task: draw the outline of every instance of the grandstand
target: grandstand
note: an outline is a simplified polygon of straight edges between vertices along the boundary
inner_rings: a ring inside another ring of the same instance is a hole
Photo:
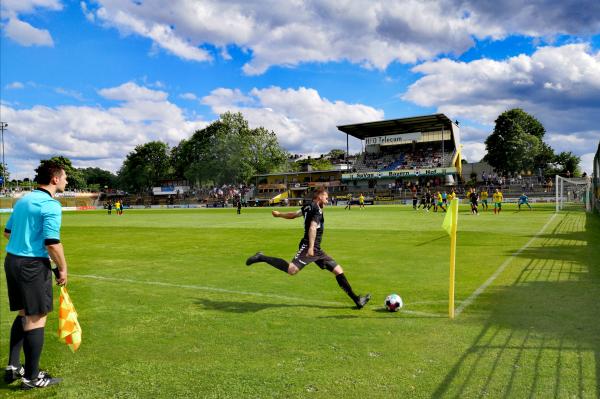
[[[554,202],[553,178],[535,174],[528,170],[508,177],[497,174],[490,165],[484,162],[465,164],[461,156],[460,133],[458,125],[444,114],[435,114],[422,116],[338,126],[338,130],[347,134],[347,140],[351,136],[362,141],[362,150],[357,156],[349,156],[347,147],[344,169],[266,174],[255,176],[255,198],[258,205],[295,204],[309,197],[310,188],[316,186],[327,186],[333,197],[345,199],[349,194],[356,201],[360,192],[365,195],[367,203],[405,203],[411,200],[413,187],[419,192],[425,189],[447,191],[453,190],[462,197],[469,187],[487,187],[490,192],[497,187],[501,188],[507,201],[514,201],[521,193],[526,192],[533,202]]]
[[[437,186],[453,184],[458,181],[461,173],[460,138],[458,125],[443,114],[430,115],[357,124],[338,126],[339,130],[362,141],[364,150],[359,156],[351,172],[342,174],[341,179],[356,190],[368,191],[406,187],[411,185],[424,186]]]

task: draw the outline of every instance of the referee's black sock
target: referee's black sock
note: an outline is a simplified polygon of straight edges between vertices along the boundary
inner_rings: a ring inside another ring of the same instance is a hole
[[[44,342],[44,327],[35,329],[24,332],[24,342],[23,347],[25,355],[25,375],[24,377],[30,380],[38,378],[39,370],[39,363]]]
[[[276,268],[288,274],[288,270],[289,264],[286,260],[279,258],[262,255],[261,258],[262,261],[267,263]]]
[[[342,273],[337,275],[336,274],[336,279],[339,285],[347,294],[354,302],[358,302],[359,296],[354,293],[351,287],[344,274]]]
[[[9,346],[10,344],[9,359],[8,364],[18,368],[21,366],[20,355],[21,350],[23,346],[24,336],[23,324],[24,322],[24,317],[17,315],[12,325],[10,335],[10,339]]]

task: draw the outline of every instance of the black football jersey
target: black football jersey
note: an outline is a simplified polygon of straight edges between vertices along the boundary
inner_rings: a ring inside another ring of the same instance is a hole
[[[305,232],[301,243],[308,245],[309,241],[308,235],[310,226],[313,221],[317,223],[317,230],[314,246],[319,249],[324,229],[324,219],[323,210],[314,202],[310,203],[302,207],[302,214],[304,218],[304,222]]]

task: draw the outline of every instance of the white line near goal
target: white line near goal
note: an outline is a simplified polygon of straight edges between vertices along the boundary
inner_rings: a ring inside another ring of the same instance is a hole
[[[249,296],[261,297],[282,300],[289,302],[318,304],[321,305],[341,305],[341,302],[325,301],[319,301],[302,298],[286,296],[274,294],[268,294],[256,292],[239,291],[207,286],[189,285],[131,279],[100,276],[96,275],[82,275],[69,273],[69,276],[104,281],[115,282],[150,285],[166,287],[189,289],[231,294]],[[430,317],[443,317],[443,315],[425,312],[407,310],[403,309],[401,313],[405,313],[417,316]]]
[[[555,212],[542,228],[524,245],[518,250],[509,256],[487,280],[479,287],[465,300],[462,303],[455,311],[455,317],[457,317],[469,306],[477,299],[477,297],[483,293],[505,269],[512,261],[516,257],[529,247],[533,241],[537,239],[546,229],[558,214]]]

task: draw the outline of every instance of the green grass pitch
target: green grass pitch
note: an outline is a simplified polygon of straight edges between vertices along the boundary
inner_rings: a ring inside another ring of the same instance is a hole
[[[447,318],[449,238],[441,228],[443,215],[412,210],[410,206],[371,206],[364,210],[327,207],[323,248],[343,266],[349,281],[357,293],[371,292],[373,299],[365,309],[356,311],[331,274],[311,264],[295,276],[289,276],[263,263],[245,267],[244,260],[258,250],[290,260],[302,235],[302,220],[273,219],[268,208],[245,209],[237,216],[234,209],[162,210],[129,210],[122,216],[94,212],[64,213],[62,235],[69,264],[69,291],[79,314],[84,336],[80,350],[74,354],[56,339],[57,311],[49,316],[41,367],[64,379],[59,386],[33,392],[20,392],[17,384],[0,385],[0,397],[107,398],[508,398],[598,398],[600,386],[600,217],[573,210],[554,215],[552,206],[534,205],[534,210],[517,212],[515,205],[507,205],[500,216],[489,211],[472,217],[464,205],[460,211],[457,255],[456,308],[467,305],[454,321]],[[5,277],[0,278],[0,364],[6,364],[9,330],[15,314],[8,311]],[[383,311],[384,296],[394,292],[401,294],[406,306],[398,314]],[[476,297],[472,294],[502,267],[502,272]],[[6,241],[2,239],[2,262]]]

